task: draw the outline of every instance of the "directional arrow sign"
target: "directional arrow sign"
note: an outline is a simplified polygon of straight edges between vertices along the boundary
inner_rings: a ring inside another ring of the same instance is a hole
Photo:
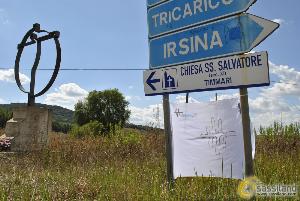
[[[207,24],[198,26],[185,30],[150,40],[149,44],[150,50],[150,69],[154,69],[171,66],[214,58],[249,52],[266,38],[280,26],[277,23],[263,19],[253,15],[247,14],[242,14],[237,16],[232,17]]]
[[[149,37],[151,38],[159,35],[176,31],[176,30],[201,24],[211,21],[223,18],[244,12],[254,3],[257,1],[255,0],[205,0],[207,1],[197,0],[192,1],[190,0],[172,0],[174,1],[169,1],[159,6],[155,7],[149,9],[148,14]]]
[[[249,87],[268,86],[270,83],[269,75],[268,58],[267,52],[260,52],[256,53],[227,57],[211,60],[180,65],[172,67],[152,70],[148,70],[144,71],[144,88],[146,96],[166,94],[172,94],[188,92],[204,91],[224,89],[231,89],[243,87]]]
[[[147,6],[150,7],[151,7],[163,2],[167,1],[169,0],[147,0]]]
[[[146,81],[146,82],[150,88],[154,91],[156,91],[156,89],[154,85],[153,84],[160,82],[160,79],[153,79],[153,77],[156,72],[154,72],[156,71],[152,72]]]

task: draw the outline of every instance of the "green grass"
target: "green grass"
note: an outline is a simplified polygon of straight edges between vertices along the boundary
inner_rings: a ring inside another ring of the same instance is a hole
[[[209,178],[183,178],[177,180],[173,190],[169,192],[166,177],[165,143],[163,134],[150,132],[142,134],[135,130],[126,129],[121,131],[114,137],[104,137],[77,139],[57,134],[52,134],[49,149],[40,152],[12,155],[0,154],[0,200],[130,200],[235,200],[240,200],[236,193],[239,181],[227,179]],[[269,135],[259,136],[257,140],[257,153],[255,163],[255,171],[258,178],[266,184],[275,184],[279,183],[300,185],[300,151],[300,133],[293,135]],[[261,198],[257,200],[273,200],[270,198]],[[299,197],[290,200],[300,200]],[[281,198],[275,200],[285,200]]]

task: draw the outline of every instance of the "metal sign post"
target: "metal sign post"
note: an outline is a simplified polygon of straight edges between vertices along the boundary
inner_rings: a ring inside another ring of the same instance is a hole
[[[189,93],[186,93],[186,103],[189,103]]]
[[[249,109],[248,96],[248,92],[247,88],[240,88],[240,94],[241,112],[242,116],[243,132],[244,142],[245,162],[245,175],[246,177],[250,177],[254,175],[253,163],[252,156],[252,150],[251,135],[250,122]]]
[[[169,96],[170,95],[167,94],[163,95],[163,101],[164,119],[164,128],[166,139],[166,147],[167,165],[167,177],[169,186],[169,190],[173,188],[174,181],[173,174],[173,169],[172,154],[173,156],[172,149],[172,134],[170,116],[170,111]]]

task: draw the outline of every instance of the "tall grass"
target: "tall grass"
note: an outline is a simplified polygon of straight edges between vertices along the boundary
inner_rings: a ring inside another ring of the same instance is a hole
[[[242,200],[237,196],[236,191],[239,181],[227,179],[209,178],[183,178],[176,180],[173,191],[169,191],[166,179],[165,140],[163,133],[159,131],[155,132],[142,132],[131,129],[125,129],[117,132],[116,136],[104,137],[89,137],[78,139],[55,133],[51,135],[50,145],[48,149],[40,152],[16,154],[0,154],[0,200],[130,200],[228,200]],[[257,139],[257,153],[255,161],[255,173],[261,181],[267,184],[283,183],[288,184],[300,183],[299,179],[300,173],[300,153],[300,136],[299,131],[287,140],[281,135],[260,135]],[[268,198],[258,200],[273,200]],[[293,200],[300,198],[289,198]],[[275,200],[284,200],[278,198]]]
[[[266,127],[260,127],[259,129],[259,133],[260,135],[275,136],[281,135],[282,136],[299,136],[300,134],[300,122],[292,123],[288,125],[283,125],[282,123],[278,122],[274,122],[272,126]]]

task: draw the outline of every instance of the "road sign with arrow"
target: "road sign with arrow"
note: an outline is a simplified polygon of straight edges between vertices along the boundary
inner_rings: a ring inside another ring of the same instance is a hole
[[[266,38],[279,27],[279,24],[250,14],[242,14],[240,15],[213,22],[208,24],[198,26],[172,34],[160,37],[150,40],[149,44],[150,48],[150,69],[154,69],[182,64],[215,58],[249,52]]]
[[[150,96],[164,94],[168,94],[190,92],[195,92],[215,90],[226,89],[231,89],[243,87],[250,87],[267,86],[270,84],[269,73],[268,56],[267,52],[259,52],[257,53],[226,57],[212,60],[180,65],[172,67],[144,71],[144,81],[145,95]]]

